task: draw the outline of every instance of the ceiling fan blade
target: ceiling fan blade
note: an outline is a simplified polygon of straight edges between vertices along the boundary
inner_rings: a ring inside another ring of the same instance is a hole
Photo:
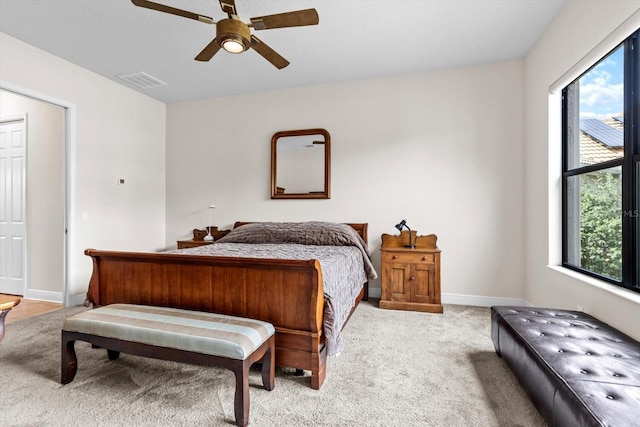
[[[219,0],[220,5],[223,11],[229,15],[229,17],[233,16],[237,16],[237,14],[234,0]]]
[[[195,60],[200,61],[204,61],[204,62],[208,61],[219,51],[221,47],[218,41],[214,38],[195,58]]]
[[[259,39],[253,35],[251,37],[251,47],[268,61],[272,64],[279,69],[284,68],[289,65],[288,61]]]
[[[131,0],[133,4],[140,7],[158,11],[179,16],[191,19],[210,24],[215,24],[213,18],[169,6],[153,2],[146,0]]]
[[[251,18],[252,26],[257,30],[280,28],[313,25],[317,25],[319,21],[318,13],[314,8],[310,9],[289,12],[265,16]]]

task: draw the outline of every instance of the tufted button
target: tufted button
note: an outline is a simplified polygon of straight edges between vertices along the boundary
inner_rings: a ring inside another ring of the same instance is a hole
[[[617,357],[618,358],[622,356],[618,354],[613,353],[615,354],[611,354],[614,356],[612,357]]]
[[[620,377],[621,375],[617,373],[613,373],[613,376],[616,377]]]
[[[585,355],[589,356],[592,354],[590,352],[586,352]]]
[[[587,371],[586,371],[582,369],[580,371],[581,374],[587,374]]]
[[[570,337],[570,335],[568,334],[564,334],[564,337]]]
[[[610,400],[614,400],[614,397],[611,395],[607,395],[606,398]]]
[[[551,322],[549,321],[547,321],[544,323],[551,324]]]
[[[545,334],[544,333],[540,333],[540,336],[545,336]]]
[[[596,339],[593,337],[589,337],[589,340],[593,341]]]
[[[558,350],[559,353],[563,353],[565,351],[561,349]]]

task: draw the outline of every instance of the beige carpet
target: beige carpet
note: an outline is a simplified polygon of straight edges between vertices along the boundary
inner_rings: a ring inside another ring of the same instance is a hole
[[[277,369],[275,389],[271,392],[262,389],[258,369],[252,370],[250,424],[256,426],[544,426],[544,422],[503,361],[495,355],[490,338],[490,314],[487,308],[447,305],[443,315],[377,309],[374,300],[361,304],[344,330],[345,350],[340,356],[329,358],[327,377],[321,391],[311,390],[308,371],[304,377],[295,377],[292,369]],[[75,380],[67,386],[60,385],[60,329],[64,318],[85,308],[71,308],[8,324],[5,339],[0,345],[0,426],[228,426],[233,424],[233,375],[230,371],[153,360],[122,354],[119,360],[109,363],[105,350],[93,349],[86,343],[76,342],[79,366]]]

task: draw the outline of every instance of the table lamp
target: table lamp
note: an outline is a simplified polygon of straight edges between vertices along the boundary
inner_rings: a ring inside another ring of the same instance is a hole
[[[214,206],[213,204],[209,206],[210,213],[209,220],[209,225],[206,227],[207,231],[207,235],[202,239],[205,241],[213,241],[214,239],[212,235],[211,234],[211,228],[213,211],[215,208],[215,204]]]
[[[415,248],[415,247],[412,243],[412,233],[410,228],[406,225],[406,221],[403,219],[400,223],[396,224],[394,228],[398,229],[401,233],[403,228],[407,228],[409,231],[409,244],[404,247],[411,248]]]

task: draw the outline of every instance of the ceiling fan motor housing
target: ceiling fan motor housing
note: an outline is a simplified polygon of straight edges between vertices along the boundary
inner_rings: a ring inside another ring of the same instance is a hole
[[[218,21],[216,25],[216,29],[217,39],[220,45],[224,48],[225,42],[230,41],[234,41],[243,46],[243,50],[241,52],[246,51],[251,45],[251,36],[249,26],[238,19],[229,18]]]

